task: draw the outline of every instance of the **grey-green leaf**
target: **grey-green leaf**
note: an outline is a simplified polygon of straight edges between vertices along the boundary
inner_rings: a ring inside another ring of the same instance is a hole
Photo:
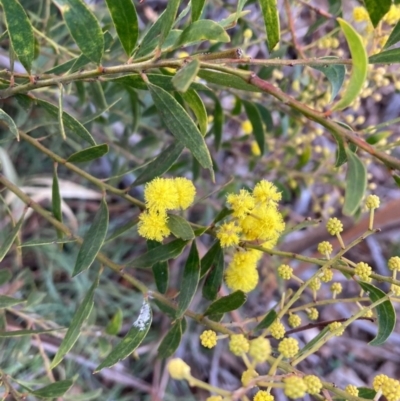
[[[180,216],[173,214],[169,214],[168,217],[167,225],[171,232],[178,238],[180,238],[184,240],[190,240],[194,238],[195,236],[193,230],[187,220]]]
[[[185,46],[202,41],[211,40],[219,42],[226,43],[230,41],[230,37],[222,27],[217,23],[211,20],[202,19],[194,22],[188,25],[184,30],[180,36],[176,45],[179,46],[185,45]]]
[[[63,113],[63,122],[64,126],[68,128],[72,132],[80,137],[86,141],[91,145],[96,145],[96,143],[91,135],[85,127],[77,120],[65,111]],[[58,107],[55,106],[47,101],[35,98],[34,101],[36,104],[44,108],[53,118],[58,119]],[[30,99],[32,99],[25,95],[19,95]]]
[[[277,314],[275,310],[273,309],[271,309],[261,321],[254,329],[254,332],[257,332],[256,331],[268,328],[275,320],[277,316]]]
[[[175,21],[180,2],[180,0],[168,0],[166,9],[164,13],[160,28],[161,34],[160,32],[159,43],[159,44],[160,49],[162,45],[170,32]]]
[[[188,242],[181,239],[178,239],[166,244],[162,245],[161,244],[157,247],[147,252],[141,256],[127,263],[128,266],[136,268],[145,268],[153,266],[155,263],[165,261],[169,259],[175,258],[181,254],[183,250],[186,246]]]
[[[24,9],[17,0],[1,0],[4,12],[6,24],[11,42],[12,47],[19,60],[30,75],[32,62],[34,58],[34,54],[35,50],[33,28]]]
[[[61,343],[55,356],[51,364],[51,369],[55,368],[63,359],[65,355],[69,352],[80,336],[81,330],[83,324],[89,316],[92,310],[94,303],[94,294],[99,282],[99,277],[97,277],[73,316],[71,323],[64,338]]]
[[[23,215],[7,236],[5,238],[0,246],[0,262],[2,261],[10,249],[22,226],[24,219],[24,215]]]
[[[214,248],[217,250],[212,262],[211,267],[205,280],[202,291],[203,297],[209,300],[213,301],[217,296],[222,283],[223,274],[224,268],[224,258],[222,250],[219,246]],[[205,264],[204,260],[207,255],[207,259],[210,258],[207,253],[203,258],[201,262],[201,273]],[[218,240],[218,245],[220,245]]]
[[[194,59],[178,71],[172,79],[172,82],[175,88],[180,92],[186,92],[196,77],[200,67],[200,63],[198,59]]]
[[[184,269],[180,288],[180,292],[177,313],[177,318],[181,317],[189,306],[194,296],[197,289],[198,284],[200,277],[200,261],[197,248],[195,240],[193,241]]]
[[[370,57],[369,58],[369,63],[372,64],[384,64],[399,63],[400,61],[400,48],[394,48],[396,49],[386,50]]]
[[[216,84],[216,85],[229,88],[236,89],[253,92],[259,92],[260,90],[254,86],[245,82],[244,80],[236,76],[230,74],[202,69],[198,72],[198,76],[203,79],[210,83]]]
[[[205,4],[205,0],[191,0],[191,19],[192,23],[198,20],[201,16]]]
[[[46,330],[42,329],[43,330],[32,330],[26,329],[20,330],[4,331],[0,331],[0,338],[22,337],[26,336],[30,336],[40,334],[44,334],[53,332],[62,330],[58,327],[56,328]]]
[[[179,345],[181,341],[182,335],[182,325],[181,320],[176,320],[169,331],[163,339],[158,349],[158,357],[162,359],[168,358],[170,356],[175,352]]]
[[[137,13],[132,0],[106,0],[107,6],[109,10],[121,44],[128,56],[132,53],[137,41],[139,33]]]
[[[216,314],[226,313],[237,309],[244,304],[247,298],[244,292],[238,290],[213,302],[207,309],[204,314],[206,316]]]
[[[163,262],[158,262],[153,265],[152,268],[154,279],[157,289],[160,293],[165,294],[168,288],[169,276],[169,267],[167,261],[161,261]],[[147,249],[151,250],[158,247],[159,243],[156,241],[147,240]]]
[[[389,10],[391,6],[392,2],[391,0],[364,0],[365,6],[368,12],[371,21],[374,27],[375,28],[376,28],[380,21]]]
[[[84,149],[75,153],[68,157],[67,162],[74,163],[78,163],[91,161],[99,158],[108,153],[109,149],[108,145],[106,144],[101,144],[99,145],[93,146],[89,148]]]
[[[54,217],[60,222],[62,222],[62,211],[61,204],[62,200],[61,198],[58,178],[57,169],[57,164],[54,164],[53,172],[52,191],[52,212]],[[63,232],[59,230],[57,230],[57,234],[58,238],[62,238],[63,236]]]
[[[4,295],[0,295],[0,309],[2,308],[6,308],[20,304],[26,302],[25,300],[18,299],[10,297]]]
[[[0,270],[0,286],[1,286],[6,283],[11,279],[12,275],[10,271],[8,270]]]
[[[94,374],[102,369],[110,367],[129,356],[141,344],[148,332],[152,322],[152,311],[150,305],[147,300],[144,300],[138,317],[133,324],[131,328],[122,340],[115,347],[100,365],[95,369]]]
[[[137,186],[145,183],[151,180],[156,177],[160,176],[169,170],[178,158],[184,149],[184,145],[180,142],[176,141],[170,145],[167,149],[163,150],[153,161],[148,164],[138,176],[132,185]]]
[[[248,117],[252,125],[253,129],[253,134],[255,138],[259,148],[262,156],[264,154],[265,146],[265,132],[263,124],[260,113],[257,107],[252,103],[243,99],[243,104],[245,108]]]
[[[209,249],[206,254],[205,254],[201,260],[201,271],[200,276],[201,278],[210,270],[213,265],[217,263],[220,257],[221,252],[222,254],[222,249],[220,245],[220,241],[216,241]]]
[[[185,92],[180,94],[184,100],[189,106],[195,115],[196,116],[200,132],[204,137],[206,134],[208,125],[208,121],[207,112],[204,103],[201,98],[195,90],[190,89]]]
[[[154,102],[158,111],[167,127],[176,138],[186,147],[190,150],[193,155],[203,167],[209,169],[213,177],[212,162],[211,157],[203,137],[195,124],[181,105],[177,102],[173,96],[160,87],[148,83],[148,87],[152,96]]]
[[[117,335],[121,329],[122,326],[123,314],[122,310],[119,307],[116,312],[110,321],[107,325],[105,329],[106,333],[110,335]]]
[[[100,207],[96,214],[90,227],[84,237],[82,245],[78,254],[74,269],[72,276],[74,276],[89,268],[95,259],[102,246],[106,236],[108,228],[109,214],[106,200],[103,198],[100,204]]]
[[[8,126],[10,130],[10,131],[17,139],[19,142],[19,132],[17,127],[13,119],[6,113],[1,109],[0,110],[0,120],[3,120]]]
[[[346,184],[345,199],[343,209],[343,213],[347,215],[353,215],[357,210],[365,193],[367,182],[367,174],[366,169],[364,165],[357,155],[348,148],[346,148],[346,153],[348,161],[348,168],[346,178]]]
[[[394,308],[390,300],[387,300],[376,306],[378,330],[376,337],[368,344],[376,346],[381,345],[389,338],[395,327],[396,323],[396,313]],[[368,293],[369,299],[370,297],[372,303],[376,302],[383,298],[387,296],[387,294],[378,288],[368,283],[359,281],[359,284],[364,291]]]
[[[65,238],[61,239],[55,238],[50,238],[48,239],[36,239],[30,240],[19,245],[19,247],[34,247],[41,246],[58,244],[62,244],[76,242],[76,239],[72,238]]]
[[[390,35],[383,48],[384,49],[386,49],[394,45],[400,41],[400,21],[398,21],[396,25],[393,29]]]
[[[277,0],[259,0],[263,16],[267,34],[267,42],[270,53],[278,43],[280,39],[280,30],[279,15],[277,3]]]
[[[55,0],[62,14],[67,27],[71,34],[75,42],[84,55],[93,62],[100,65],[104,49],[104,37],[99,23],[94,15],[82,0],[67,0],[65,4],[59,0]]]
[[[54,398],[63,396],[70,388],[72,386],[73,382],[72,380],[62,380],[48,385],[37,390],[31,391],[29,392],[32,394],[38,397],[43,398]]]
[[[338,65],[317,66],[313,66],[313,68],[322,72],[326,76],[329,81],[331,85],[331,102],[335,98],[341,88],[344,81],[345,74],[346,70],[344,65]],[[323,59],[334,59],[337,57],[326,57]]]

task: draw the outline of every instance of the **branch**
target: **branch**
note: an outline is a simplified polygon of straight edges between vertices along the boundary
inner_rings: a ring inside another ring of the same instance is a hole
[[[326,128],[331,132],[338,135],[346,142],[351,142],[372,156],[382,161],[387,166],[392,169],[400,170],[400,160],[383,152],[377,150],[363,139],[356,133],[348,130],[331,120],[323,113],[315,110],[309,107],[295,99],[270,83],[261,79],[254,73],[248,82],[265,92],[273,96],[291,108],[299,112],[311,120],[318,123]]]

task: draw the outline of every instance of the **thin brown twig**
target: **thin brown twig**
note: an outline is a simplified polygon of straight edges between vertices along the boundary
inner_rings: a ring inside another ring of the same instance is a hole
[[[308,8],[309,8],[319,15],[328,19],[335,19],[336,17],[328,12],[323,10],[320,8],[306,2],[302,0],[297,0],[299,3]]]
[[[301,58],[305,59],[306,57],[298,41],[295,28],[294,23],[292,16],[291,11],[289,0],[284,0],[284,5],[288,21],[288,26],[292,37],[293,45],[296,50],[298,54]]]

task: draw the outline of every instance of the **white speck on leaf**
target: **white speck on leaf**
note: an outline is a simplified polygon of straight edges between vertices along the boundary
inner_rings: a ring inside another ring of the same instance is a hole
[[[147,301],[143,301],[143,303],[138,317],[134,323],[133,324],[134,327],[138,328],[139,332],[145,330],[148,323],[151,319],[151,311],[149,303]]]

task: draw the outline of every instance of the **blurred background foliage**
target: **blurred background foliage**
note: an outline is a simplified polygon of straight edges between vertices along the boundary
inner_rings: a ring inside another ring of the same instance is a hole
[[[110,270],[103,269],[94,298],[94,306],[74,347],[55,370],[50,371],[49,365],[77,308],[87,293],[100,268],[97,261],[89,271],[71,278],[79,247],[73,242],[28,247],[30,241],[56,238],[55,229],[38,214],[29,210],[14,245],[0,264],[0,294],[27,301],[21,304],[0,309],[0,330],[53,330],[45,334],[0,338],[0,367],[10,378],[11,385],[23,392],[23,385],[36,389],[55,380],[74,379],[74,387],[62,398],[78,400],[197,400],[205,397],[184,383],[169,381],[162,360],[157,359],[157,346],[171,324],[171,319],[154,307],[153,324],[144,342],[127,360],[93,375],[93,371],[128,330],[138,315],[143,297],[127,280]],[[207,113],[206,141],[212,157],[216,180],[212,183],[209,173],[185,150],[168,171],[167,176],[186,176],[194,181],[200,200],[186,213],[187,220],[200,225],[208,226],[224,206],[226,194],[254,184],[263,178],[274,182],[283,193],[283,212],[288,228],[309,219],[306,230],[285,233],[279,249],[313,255],[318,242],[328,236],[319,221],[341,215],[347,165],[335,167],[336,141],[323,127],[293,111],[285,104],[257,90],[241,90],[234,80],[220,84],[202,69],[195,81]],[[102,158],[79,165],[84,171],[138,199],[143,200],[143,186],[133,184],[150,162],[175,140],[160,118],[149,93],[142,84],[105,75],[65,84],[61,93],[59,86],[45,86],[31,92],[32,97],[23,94],[1,99],[2,108],[14,121],[18,128],[64,159],[88,146],[67,123],[65,141],[61,136],[57,109],[59,105],[83,125],[98,144],[106,143],[110,150]],[[349,58],[348,48],[336,22],[325,15],[340,16],[352,23],[365,40],[369,56],[380,52],[398,18],[385,18],[376,31],[368,21],[353,13],[356,1],[278,1],[281,24],[281,41],[273,51],[268,52],[264,25],[259,5],[256,1],[207,1],[201,16],[220,23],[230,36],[230,43],[207,41],[163,51],[161,59],[180,59],[192,54],[241,48],[245,56],[254,59],[292,59],[322,57]],[[353,130],[362,130],[363,138],[380,150],[399,157],[399,71],[397,66],[370,65],[364,89],[351,107],[334,115],[334,119]],[[385,348],[377,352],[364,346],[374,335],[375,326],[364,321],[353,325],[348,338],[337,340],[337,349],[313,356],[301,367],[340,384],[350,374],[355,385],[368,385],[371,372],[381,369],[399,378],[400,368],[391,351],[400,349],[399,334],[393,335]],[[83,60],[57,6],[50,1],[20,0],[34,28],[35,50],[32,72],[38,74],[37,83],[48,77],[95,68],[95,64]],[[389,169],[364,152],[361,158],[368,168],[368,191],[381,197],[383,207],[376,215],[376,226],[385,230],[379,237],[367,241],[351,255],[366,261],[382,274],[387,274],[384,260],[400,252],[398,187]],[[3,124],[0,128],[0,160],[3,175],[45,208],[51,209],[54,161],[26,140],[17,141]],[[261,77],[307,105],[321,111],[329,106],[334,88],[323,73],[309,66],[250,66],[242,63],[241,70],[253,69]],[[240,373],[233,357],[220,347],[212,352],[201,348],[197,338],[201,327],[187,319],[187,330],[175,354],[191,362],[196,376],[229,389],[239,386]],[[116,194],[108,192],[109,230],[102,251],[114,262],[121,265],[146,252],[146,242],[137,235],[135,224],[140,210]],[[100,188],[59,163],[58,173],[64,223],[76,234],[83,236],[91,225],[103,194]],[[285,288],[273,269],[282,262],[281,258],[265,256],[260,267],[261,282],[239,314],[228,318],[237,323],[246,318],[261,315],[276,304]],[[99,22],[104,35],[103,67],[123,65],[128,61],[104,1],[87,2]],[[22,215],[25,206],[10,191],[1,190],[0,244],[7,240],[12,226]],[[167,1],[146,0],[135,4],[141,41],[165,9]],[[0,20],[0,85],[3,90],[9,86],[10,45],[3,14]],[[187,255],[186,250],[182,256],[169,262],[169,284],[166,294],[173,299],[179,289],[181,270]],[[354,217],[343,217],[349,240],[360,234],[365,227],[361,207]],[[174,29],[183,29],[191,24],[189,3],[185,1],[180,6]],[[149,269],[128,269],[128,273],[155,289],[152,273]],[[331,319],[343,317],[347,312],[345,304],[336,304],[321,311],[323,317]],[[13,60],[16,83],[26,82],[25,70],[18,60]],[[207,253],[213,239],[203,235],[197,242],[200,257]],[[308,278],[314,268],[299,262],[294,266],[299,277]],[[196,115],[181,94],[174,92],[175,98],[195,120]],[[201,310],[206,302],[197,294],[191,306],[191,310]],[[151,72],[167,77],[175,74],[176,69],[168,67]],[[344,86],[348,81],[349,70],[332,66],[331,74],[345,73]],[[346,281],[346,293],[355,292],[354,283]],[[307,331],[302,340],[311,339]]]

